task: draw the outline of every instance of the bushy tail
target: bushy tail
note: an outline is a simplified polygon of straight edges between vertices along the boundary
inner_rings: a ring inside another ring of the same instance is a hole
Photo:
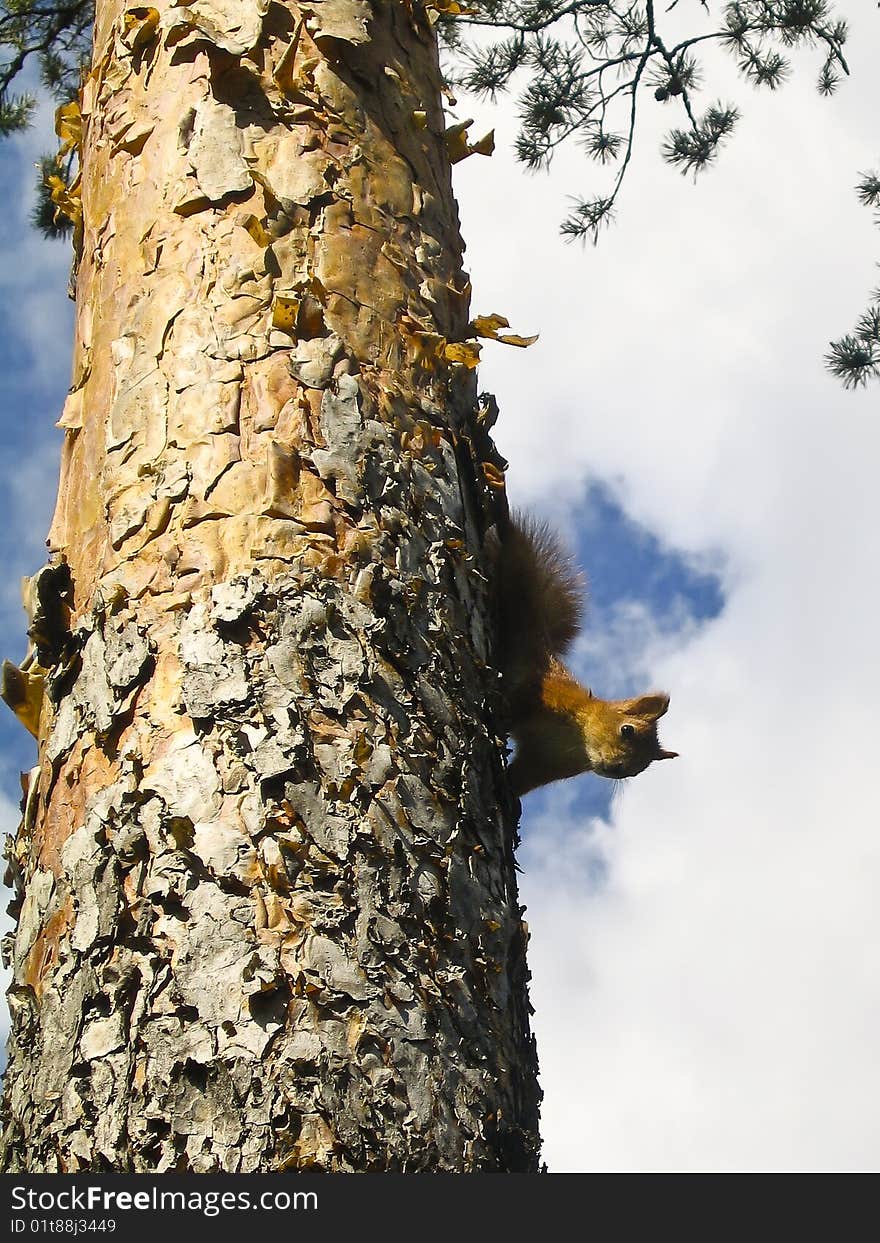
[[[584,609],[585,581],[570,555],[548,525],[526,514],[514,513],[499,538],[495,573],[499,644],[499,665],[505,682],[506,696],[515,715],[517,701],[524,696],[534,697],[536,684],[543,678],[552,658],[562,656],[580,630]]]

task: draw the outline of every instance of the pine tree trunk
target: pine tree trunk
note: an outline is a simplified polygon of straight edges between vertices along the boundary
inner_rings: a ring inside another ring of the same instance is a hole
[[[10,1171],[527,1170],[536,1168],[538,1093],[513,855],[515,816],[499,757],[483,543],[492,507],[468,347],[468,293],[444,139],[435,35],[418,2],[209,0],[129,10],[118,0],[98,0],[93,69],[83,91],[83,247],[77,282],[77,334],[60,491],[32,637],[46,674],[38,755],[10,862],[22,894],[14,944],[13,1029],[3,1103],[3,1167]]]

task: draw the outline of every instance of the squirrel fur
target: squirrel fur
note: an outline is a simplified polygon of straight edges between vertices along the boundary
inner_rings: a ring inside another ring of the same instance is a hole
[[[580,631],[584,609],[585,581],[551,529],[528,515],[512,514],[505,522],[495,547],[494,574],[498,632],[498,664],[501,671],[507,730],[517,745],[508,773],[514,793],[521,795],[544,784],[590,771],[613,779],[639,774],[654,760],[673,758],[678,754],[660,747],[656,723],[669,707],[669,696],[658,692],[620,701],[605,701],[577,682],[560,660]]]

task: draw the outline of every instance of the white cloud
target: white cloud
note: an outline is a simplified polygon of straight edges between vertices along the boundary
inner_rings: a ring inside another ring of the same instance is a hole
[[[523,354],[487,347],[481,381],[500,397],[499,445],[510,461],[513,499],[554,507],[577,502],[596,478],[665,544],[719,565],[727,602],[718,619],[660,636],[636,604],[618,613],[605,633],[582,640],[581,654],[611,666],[615,647],[626,667],[673,694],[662,737],[682,756],[631,781],[613,804],[611,824],[576,822],[570,789],[555,789],[533,823],[526,804],[522,889],[531,928],[532,993],[545,1093],[544,1132],[550,1169],[875,1169],[880,1113],[880,984],[873,960],[880,937],[880,860],[875,711],[880,692],[877,655],[880,421],[877,389],[847,394],[822,369],[825,343],[851,329],[873,283],[880,236],[852,189],[859,173],[876,163],[877,22],[854,13],[853,78],[831,102],[810,93],[811,75],[772,98],[746,92],[741,132],[697,186],[658,164],[642,141],[616,224],[595,250],[565,247],[555,234],[568,194],[586,191],[593,170],[570,152],[545,179],[529,178],[498,154],[489,165],[471,158],[456,175],[478,311],[501,310],[521,332],[542,331],[541,343]]]

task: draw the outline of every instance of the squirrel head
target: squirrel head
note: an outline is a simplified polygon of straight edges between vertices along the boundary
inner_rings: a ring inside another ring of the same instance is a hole
[[[658,740],[657,721],[669,708],[669,697],[661,693],[650,693],[631,699],[612,701],[601,699],[576,681],[560,662],[553,659],[541,685],[541,711],[532,718],[525,752],[533,757],[519,765],[523,778],[531,783],[526,789],[588,770],[612,779],[631,777],[643,771],[655,760],[674,758],[678,753],[663,749]],[[521,727],[516,731],[518,739],[525,739],[525,730]]]
[[[607,701],[589,695],[576,710],[591,768],[597,774],[614,779],[632,777],[645,770],[653,761],[678,757],[678,753],[663,749],[659,743],[657,722],[669,707],[669,696],[659,693],[651,693],[627,700]]]
[[[518,796],[540,786],[589,771],[611,779],[621,779],[639,774],[655,760],[673,758],[678,754],[660,747],[656,721],[668,710],[668,695],[655,693],[620,701],[607,701],[594,696],[589,689],[579,684],[558,661],[553,660],[541,683],[539,702],[529,713],[516,721],[511,731],[518,747],[509,771],[511,786]]]

